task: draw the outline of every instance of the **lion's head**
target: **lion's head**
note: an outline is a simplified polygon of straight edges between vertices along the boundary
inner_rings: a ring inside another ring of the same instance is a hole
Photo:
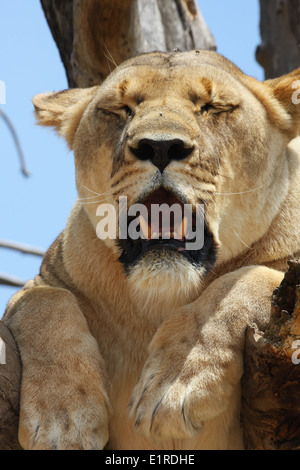
[[[34,103],[39,124],[54,126],[74,150],[79,197],[96,231],[99,220],[95,207],[102,203],[111,203],[118,215],[120,197],[127,197],[127,209],[138,203],[149,209],[155,204],[176,205],[183,208],[186,203],[192,206],[192,227],[195,222],[196,206],[200,203],[204,208],[204,244],[201,248],[187,250],[188,234],[183,214],[178,222],[172,220],[167,228],[161,220],[155,223],[150,219],[139,218],[141,237],[136,240],[130,237],[121,238],[117,232],[115,239],[104,240],[123,265],[130,279],[138,286],[154,286],[160,289],[170,285],[165,279],[170,276],[179,292],[186,288],[194,289],[214,265],[233,258],[255,242],[266,232],[287,192],[287,180],[281,177],[287,170],[284,159],[287,143],[299,133],[300,111],[292,102],[293,84],[300,71],[275,80],[260,82],[243,74],[236,66],[215,52],[205,51],[167,53],[155,52],[138,56],[122,64],[99,86],[88,89],[75,89],[35,96]],[[129,215],[127,225],[133,220]]]

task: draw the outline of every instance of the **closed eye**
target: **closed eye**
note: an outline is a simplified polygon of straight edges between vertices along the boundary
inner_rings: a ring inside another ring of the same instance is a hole
[[[207,103],[202,106],[199,112],[199,113],[204,114],[208,113],[211,114],[218,114],[224,112],[230,112],[239,106],[237,104],[225,103],[217,102],[213,102],[211,103]]]
[[[211,104],[207,103],[206,104],[202,106],[200,112],[201,110],[201,113],[207,112],[212,109],[213,109],[213,106]]]
[[[133,112],[131,108],[129,106],[125,106],[123,109],[128,117],[129,117],[131,116]]]
[[[110,116],[114,115],[120,117],[127,119],[127,118],[132,116],[133,115],[133,111],[132,110],[128,105],[121,107],[108,107],[104,106],[102,107],[98,107],[98,111],[99,111],[103,114]]]

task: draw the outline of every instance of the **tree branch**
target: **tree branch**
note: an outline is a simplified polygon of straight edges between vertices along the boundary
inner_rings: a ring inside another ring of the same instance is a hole
[[[0,248],[5,248],[14,250],[26,254],[43,257],[45,254],[45,250],[44,250],[40,248],[28,245],[22,243],[4,240],[0,240]]]
[[[0,239],[0,248],[4,248],[14,250],[26,254],[42,257],[45,255],[45,250],[40,248],[20,243],[16,242],[8,241]],[[18,287],[23,287],[27,281],[16,277],[1,273],[0,274],[0,285],[4,285]]]
[[[23,287],[27,281],[20,279],[16,277],[0,273],[0,285],[3,285],[17,287]]]
[[[4,121],[7,125],[10,131],[14,141],[18,154],[21,166],[21,171],[24,176],[28,177],[29,173],[26,167],[25,160],[21,145],[14,127],[12,123],[6,114],[5,114],[1,108],[0,109],[0,115]]]

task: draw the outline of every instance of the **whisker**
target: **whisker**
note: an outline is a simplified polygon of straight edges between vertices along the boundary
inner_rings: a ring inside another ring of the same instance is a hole
[[[106,53],[104,51],[103,55],[104,54],[108,68],[109,69],[109,73],[113,72],[112,71],[110,64],[111,61],[110,60]]]
[[[105,57],[117,68],[118,68],[118,66],[116,62],[112,56],[110,52],[107,47],[105,42],[103,42],[105,48],[108,55],[108,57],[104,52]]]
[[[83,185],[82,184],[83,188],[84,188],[88,191],[90,191],[90,192],[99,196],[100,194],[99,193],[88,188],[87,186]]]
[[[202,190],[206,195],[207,193],[207,200],[204,201],[205,207],[206,208],[207,208],[209,203],[212,203],[215,207],[216,203],[215,198],[213,197],[214,195],[203,189]]]
[[[87,201],[79,199],[78,198],[79,202],[83,205],[92,204],[99,204],[107,201],[111,199],[115,199],[123,193],[127,188],[125,187],[116,194],[112,194],[104,198],[95,200],[93,201]]]
[[[230,193],[213,193],[216,195],[226,195],[224,196],[231,195],[238,195],[253,192],[258,190],[261,189],[267,185],[265,184],[255,188],[249,189],[245,191]]]
[[[99,193],[90,189],[84,185],[82,185],[84,188],[94,194],[94,196],[85,197],[81,198],[78,199],[81,200],[85,200],[100,197],[105,195],[108,194],[113,191],[111,187],[108,191],[107,191],[103,193]]]
[[[97,195],[93,196],[80,198],[77,199],[81,200],[85,200],[94,199],[100,197]]]
[[[101,203],[106,201],[114,197],[112,195],[108,197],[103,199],[92,201],[80,201],[79,199],[79,201],[82,205],[93,204]]]
[[[233,232],[236,236],[242,243],[244,245],[249,249],[252,248],[247,244],[245,243],[237,233],[234,229]]]
[[[226,178],[227,178],[233,181],[235,178],[231,176],[220,174],[222,173],[218,173],[218,177],[219,176]],[[243,186],[247,189],[252,189],[250,188],[246,185],[246,184],[239,180],[237,182],[238,184]]]

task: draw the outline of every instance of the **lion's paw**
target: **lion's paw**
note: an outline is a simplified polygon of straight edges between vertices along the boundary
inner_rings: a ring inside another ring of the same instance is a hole
[[[155,440],[178,439],[189,439],[200,433],[202,428],[206,422],[218,416],[227,410],[234,390],[234,385],[227,376],[228,362],[223,363],[214,361],[213,355],[199,347],[189,352],[182,350],[182,357],[179,353],[176,359],[172,360],[172,345],[170,348],[157,350],[148,358],[140,379],[134,389],[129,406],[130,415],[135,418],[135,429],[147,437]]]
[[[19,428],[19,442],[24,449],[37,450],[80,450],[103,449],[108,440],[108,424],[110,413],[110,406],[106,394],[97,383],[90,384],[94,380],[90,377],[89,382],[81,383],[76,385],[60,383],[55,386],[50,382],[49,386],[40,385],[39,390],[32,382],[28,384],[24,379],[22,387]]]
[[[171,439],[183,439],[190,438],[199,433],[203,425],[203,420],[201,415],[201,411],[197,405],[197,398],[193,385],[181,382],[180,377],[174,378],[162,379],[160,375],[150,374],[141,379],[135,388],[133,394],[129,407],[131,415],[135,417],[135,429],[148,437],[156,440]]]

